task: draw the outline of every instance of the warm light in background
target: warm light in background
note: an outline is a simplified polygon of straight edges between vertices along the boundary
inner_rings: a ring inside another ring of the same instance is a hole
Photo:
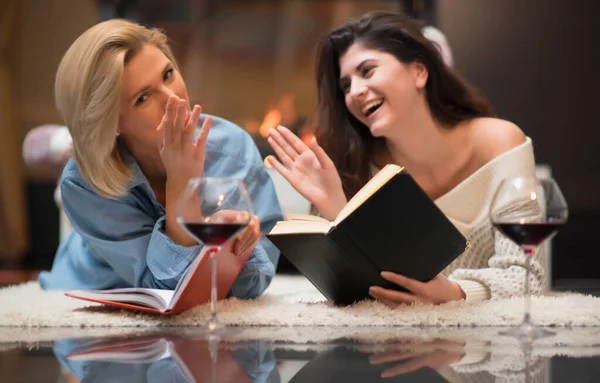
[[[245,129],[251,136],[255,136],[259,131],[260,127],[258,120],[251,119],[246,121],[245,125]]]
[[[308,146],[310,146],[310,143],[314,135],[312,132],[306,132],[306,133],[301,135],[300,137],[304,144]]]
[[[277,109],[270,109],[265,116],[263,121],[259,129],[259,134],[266,139],[269,135],[269,130],[274,129],[280,124],[281,120],[281,112]]]

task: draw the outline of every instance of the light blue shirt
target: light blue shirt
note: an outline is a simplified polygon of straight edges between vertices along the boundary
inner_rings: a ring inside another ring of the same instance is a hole
[[[150,357],[144,360],[136,360],[133,351],[131,355],[132,359],[122,358],[119,362],[102,361],[102,355],[97,356],[99,360],[77,361],[66,358],[70,354],[86,350],[86,343],[90,342],[90,338],[74,338],[58,339],[53,342],[53,351],[60,364],[72,374],[81,382],[175,382],[180,383],[189,382],[195,377],[200,383],[202,376],[189,376],[184,373],[184,369],[197,364],[210,365],[210,360],[202,360],[208,356],[208,343],[206,343],[206,353],[199,354],[187,352],[183,354],[177,354],[179,344],[189,350],[201,351],[202,345],[193,339],[182,339],[165,337],[164,340],[175,342],[169,349],[171,356],[164,359],[155,360]],[[277,361],[275,355],[266,342],[262,341],[245,342],[229,352],[237,367],[228,360],[219,368],[240,368],[248,377],[250,382],[257,383],[280,383],[281,379],[277,367]],[[223,363],[223,359],[219,358],[215,361]],[[129,340],[137,340],[135,336]],[[112,345],[116,345],[120,342],[116,341]],[[138,354],[139,359],[144,358]],[[107,342],[107,348],[111,344]]]
[[[73,227],[72,231],[59,246],[51,271],[41,273],[38,278],[43,289],[109,289],[125,287],[141,287],[161,289],[174,289],[186,269],[201,251],[201,245],[186,247],[175,244],[165,233],[165,209],[157,201],[154,193],[134,158],[129,152],[124,151],[123,159],[135,178],[127,185],[127,194],[114,200],[99,196],[82,178],[73,159],[69,161],[63,172],[60,183],[63,207]],[[243,130],[232,123],[221,118],[213,117],[213,124],[207,141],[205,167],[203,175],[209,177],[230,177],[242,179],[253,202],[254,212],[260,219],[262,233],[268,233],[277,221],[283,218],[272,180],[268,174],[252,138]],[[279,255],[277,248],[263,235],[235,282],[229,294],[239,298],[253,298],[259,296],[268,286],[274,274]]]

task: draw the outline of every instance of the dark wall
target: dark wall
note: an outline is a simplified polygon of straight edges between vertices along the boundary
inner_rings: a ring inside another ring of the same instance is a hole
[[[446,34],[453,49],[457,69],[461,72],[491,99],[501,116],[518,124],[533,139],[536,159],[539,163],[548,163],[561,187],[572,211],[600,209],[600,157],[599,152],[600,128],[596,114],[600,109],[598,93],[600,86],[600,55],[596,51],[600,46],[598,23],[600,16],[600,2],[584,0],[510,0],[492,1],[470,0],[437,1],[437,24]]]

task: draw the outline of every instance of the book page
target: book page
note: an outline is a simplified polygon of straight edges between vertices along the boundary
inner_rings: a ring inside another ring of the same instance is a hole
[[[69,292],[73,295],[90,298],[99,300],[103,300],[117,302],[137,304],[153,308],[164,311],[168,308],[169,304],[173,297],[173,291],[169,290],[165,290],[144,288],[121,288],[123,289],[101,290],[76,290]]]
[[[312,221],[325,223],[329,224],[331,222],[320,216],[310,215],[308,214],[290,213],[286,215],[285,219],[289,221]]]
[[[108,347],[105,349],[95,349],[73,353],[67,356],[67,359],[77,361],[91,361],[118,362],[130,364],[145,364],[154,362],[163,359],[171,357],[169,342],[165,339],[159,339],[150,343],[134,347],[130,346],[121,348],[117,347]]]
[[[273,229],[269,233],[269,235],[277,235],[297,233],[320,233],[324,234],[328,233],[331,227],[331,223],[325,220],[321,221],[306,221],[295,220],[291,221],[281,221],[277,222]]]
[[[387,182],[397,174],[403,171],[405,168],[392,164],[388,164],[382,169],[366,184],[354,196],[342,209],[339,213],[334,222],[334,225],[336,225],[347,217]]]

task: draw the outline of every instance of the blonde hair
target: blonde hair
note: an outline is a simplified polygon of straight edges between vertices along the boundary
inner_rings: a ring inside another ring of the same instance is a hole
[[[56,105],[67,125],[73,140],[74,158],[82,178],[101,196],[114,199],[127,193],[126,184],[133,176],[121,157],[117,137],[121,100],[122,80],[125,64],[146,44],[152,44],[159,48],[173,63],[177,69],[177,64],[169,47],[164,33],[157,29],[151,29],[126,20],[113,19],[95,25],[82,34],[70,47],[62,58],[57,71],[55,85],[55,95]]]

